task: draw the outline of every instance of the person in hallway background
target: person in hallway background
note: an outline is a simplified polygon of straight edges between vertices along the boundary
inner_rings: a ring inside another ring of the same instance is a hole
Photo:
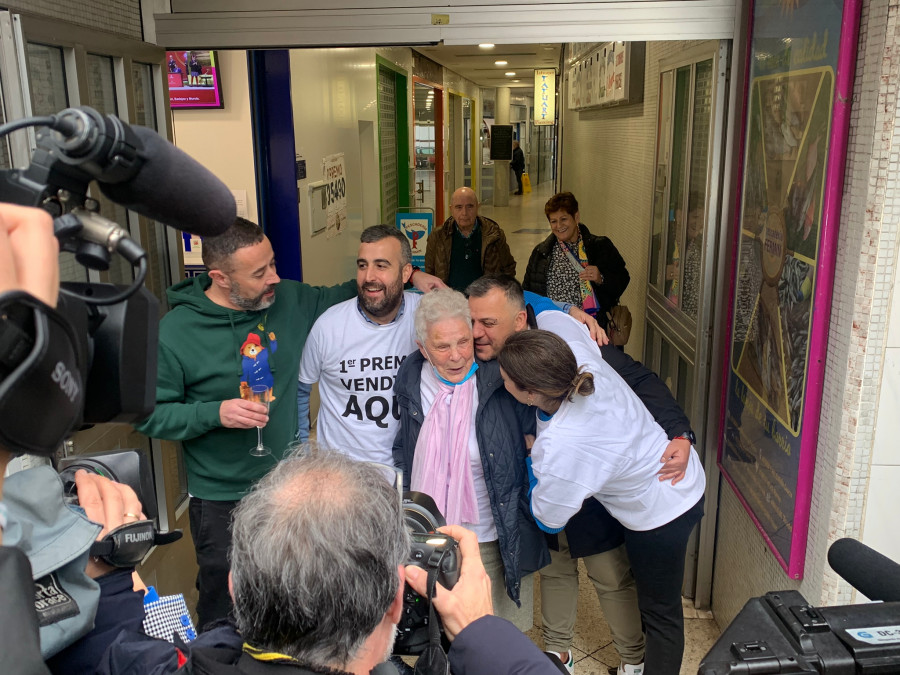
[[[504,389],[496,361],[485,363],[475,361],[470,314],[467,299],[458,291],[442,290],[427,294],[420,302],[415,321],[418,349],[401,364],[394,386],[400,412],[400,425],[393,448],[395,466],[403,471],[404,488],[431,495],[448,523],[462,525],[476,533],[491,586],[495,614],[512,622],[522,631],[530,629],[533,623],[533,573],[550,562],[545,539],[528,511],[527,492],[525,433],[534,434],[534,413],[515,401]]]
[[[513,151],[512,160],[510,164],[510,168],[515,174],[517,182],[517,189],[514,194],[519,195],[523,195],[523,185],[522,178],[525,168],[525,157],[518,141],[513,141]]]
[[[174,285],[166,291],[172,308],[160,321],[156,410],[135,428],[150,437],[182,441],[190,501],[189,514],[198,567],[198,628],[227,615],[231,607],[227,584],[230,515],[246,492],[277,463],[297,432],[297,375],[305,341],[316,319],[330,306],[357,295],[356,280],[330,287],[316,287],[278,277],[271,243],[258,225],[240,217],[225,233],[203,239],[202,257],[208,272]],[[253,384],[266,384],[270,406],[249,400]],[[274,454],[260,457],[248,454],[257,443],[257,427],[261,427],[263,439]],[[424,273],[416,273],[415,281],[423,291],[441,283]]]
[[[533,249],[524,275],[523,288],[555,300],[576,304],[594,316],[605,329],[608,323],[606,313],[618,303],[630,280],[625,261],[609,238],[593,234],[580,222],[578,202],[571,192],[561,192],[548,199],[544,210],[553,233]]]
[[[543,531],[560,532],[590,497],[599,500],[624,528],[625,544],[634,577],[646,640],[645,663],[647,675],[679,675],[684,648],[684,626],[681,590],[688,537],[703,515],[705,475],[697,453],[692,447],[684,478],[673,486],[658,479],[658,457],[668,443],[665,432],[614,371],[580,344],[570,344],[550,331],[523,331],[508,338],[498,357],[506,389],[520,402],[537,406],[537,435],[528,461],[531,511]]]
[[[504,273],[515,276],[516,262],[512,255],[503,231],[496,221],[478,215],[478,200],[474,191],[466,186],[456,190],[451,197],[450,203],[451,215],[440,228],[436,228],[429,236],[425,256],[425,271],[436,276],[453,289],[462,291],[473,281],[484,274]]]

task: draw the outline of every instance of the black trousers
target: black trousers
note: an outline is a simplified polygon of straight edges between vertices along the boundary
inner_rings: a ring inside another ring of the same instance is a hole
[[[523,189],[522,177],[525,170],[514,170],[517,182],[517,192],[522,193]]]
[[[189,505],[189,522],[199,569],[196,583],[200,595],[197,606],[198,628],[202,631],[205,626],[214,621],[228,616],[232,608],[232,604],[227,581],[229,569],[228,557],[231,545],[231,516],[239,501],[214,501],[191,497]]]
[[[702,497],[691,509],[669,523],[649,531],[637,531],[625,529],[625,543],[636,585],[639,606],[645,634],[645,674],[650,675],[679,675],[684,648],[684,627],[681,591],[687,542],[693,528],[702,518],[704,498]]]

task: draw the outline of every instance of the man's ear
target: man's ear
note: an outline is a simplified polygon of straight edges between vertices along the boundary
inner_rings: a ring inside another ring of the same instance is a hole
[[[226,274],[221,269],[212,269],[208,271],[208,275],[214,284],[219,287],[227,289],[230,289],[230,282]]]
[[[228,590],[230,596],[234,601],[234,596],[233,583],[232,572],[229,570],[227,578],[227,582]]]
[[[523,331],[527,326],[527,312],[524,310],[520,310],[516,315],[514,321],[514,327],[516,332]]]
[[[404,284],[409,282],[411,275],[412,277],[413,269],[411,263],[408,263],[403,266],[402,275],[402,279]]]
[[[405,586],[405,567],[402,565],[398,565],[399,583],[397,591],[386,614],[390,622],[395,625],[399,623],[403,609],[403,601]]]

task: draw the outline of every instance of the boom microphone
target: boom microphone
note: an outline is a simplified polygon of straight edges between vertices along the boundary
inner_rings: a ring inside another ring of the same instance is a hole
[[[848,538],[842,538],[833,543],[828,552],[828,562],[834,571],[852,586],[871,600],[889,602],[900,601],[900,565],[869,547],[855,540]]]
[[[205,167],[149,128],[129,125],[114,116],[104,115],[87,106],[67,109],[55,116],[53,131],[39,137],[61,163],[96,180],[102,192],[111,200],[145,216],[179,229],[203,236],[213,236],[222,233],[235,222],[237,206],[229,189]]]

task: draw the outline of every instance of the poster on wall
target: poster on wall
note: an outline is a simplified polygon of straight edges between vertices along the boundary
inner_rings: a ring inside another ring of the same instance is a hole
[[[846,136],[834,135],[836,72],[852,81],[853,55],[841,46],[842,4],[835,2],[783,4],[780,0],[761,0],[755,3],[748,89],[737,266],[734,282],[732,334],[727,372],[724,437],[718,465],[786,572],[795,580],[803,577],[822,389],[821,376],[826,341],[843,162],[832,159],[845,153]],[[825,189],[837,180],[835,192]]]
[[[433,222],[433,213],[420,213],[398,212],[395,217],[397,226],[409,240],[411,251],[411,261],[413,266],[424,270],[425,262],[425,252],[429,236],[432,230]]]
[[[207,50],[187,50],[183,51],[167,51],[167,73],[170,105],[172,109],[219,109],[224,107],[221,88],[221,74],[218,68],[216,52]]]
[[[323,160],[323,173],[325,182],[326,214],[326,238],[330,239],[340,234],[347,228],[347,200],[344,158],[344,152],[327,156]]]

